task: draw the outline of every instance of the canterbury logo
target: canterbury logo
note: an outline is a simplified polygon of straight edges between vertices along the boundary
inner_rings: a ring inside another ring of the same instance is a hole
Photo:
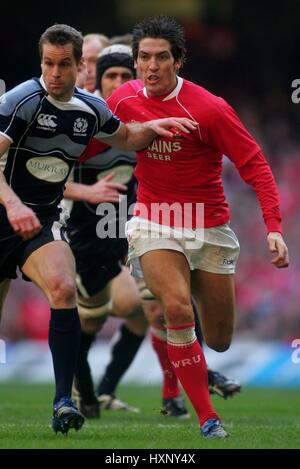
[[[190,359],[185,359],[177,361],[176,362],[172,361],[172,364],[174,368],[184,367],[193,365],[201,362],[201,357],[199,353],[198,355],[194,356]]]
[[[58,118],[56,116],[42,113],[43,114],[39,114],[37,118],[37,121],[40,126],[44,128],[52,129],[56,128],[58,124],[54,121]]]

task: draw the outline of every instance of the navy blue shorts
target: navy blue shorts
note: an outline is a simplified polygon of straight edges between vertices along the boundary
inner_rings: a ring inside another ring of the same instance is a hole
[[[101,239],[94,236],[80,236],[75,239],[70,236],[69,243],[76,261],[76,280],[78,292],[81,296],[86,297],[93,296],[101,291],[108,283],[111,280],[119,274],[128,252],[128,246],[126,238],[114,239],[107,238]]]
[[[24,241],[20,236],[16,235],[13,229],[9,223],[6,216],[0,216],[0,283],[5,279],[15,279],[17,276],[17,266],[21,270],[23,266],[30,254],[42,246],[56,240],[60,240],[67,241],[65,234],[65,226],[59,220],[59,214],[58,216],[48,220],[43,224],[40,232],[32,239]],[[24,280],[31,281],[28,277],[22,274]]]

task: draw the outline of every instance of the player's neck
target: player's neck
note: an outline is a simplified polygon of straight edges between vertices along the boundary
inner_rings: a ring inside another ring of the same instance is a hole
[[[65,103],[69,102],[72,98],[74,93],[74,88],[71,93],[65,93],[64,95],[58,96],[54,95],[48,91],[49,96],[53,99],[52,100]]]
[[[176,76],[176,80],[175,83],[171,86],[169,88],[167,92],[165,89],[163,93],[154,93],[146,87],[144,89],[144,95],[149,98],[157,99],[161,100],[170,99],[176,96],[180,90],[183,82],[182,78]]]

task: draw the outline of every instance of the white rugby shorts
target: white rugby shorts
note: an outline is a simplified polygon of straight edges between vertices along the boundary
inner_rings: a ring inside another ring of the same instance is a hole
[[[126,223],[126,234],[129,246],[128,255],[128,262],[132,274],[136,277],[143,277],[139,259],[142,255],[149,251],[162,249],[175,250],[183,253],[187,260],[191,271],[196,269],[218,274],[234,274],[239,254],[240,248],[238,240],[235,234],[228,224],[225,224],[209,228],[175,228],[158,224],[149,220],[138,217],[134,217]]]

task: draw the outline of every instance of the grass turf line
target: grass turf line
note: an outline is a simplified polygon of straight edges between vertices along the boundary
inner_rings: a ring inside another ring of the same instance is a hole
[[[0,448],[66,448],[87,449],[91,448],[116,449],[158,449],[245,448],[300,448],[300,393],[298,389],[244,389],[242,393],[226,401],[218,397],[213,397],[214,406],[222,418],[226,430],[230,433],[230,437],[224,441],[206,440],[200,437],[198,422],[190,406],[192,418],[188,420],[179,420],[161,415],[160,387],[120,386],[118,396],[141,409],[139,414],[117,411],[103,411],[100,420],[87,420],[80,432],[70,431],[67,437],[60,434],[55,435],[51,428],[53,386],[49,385],[13,383],[0,385]]]

